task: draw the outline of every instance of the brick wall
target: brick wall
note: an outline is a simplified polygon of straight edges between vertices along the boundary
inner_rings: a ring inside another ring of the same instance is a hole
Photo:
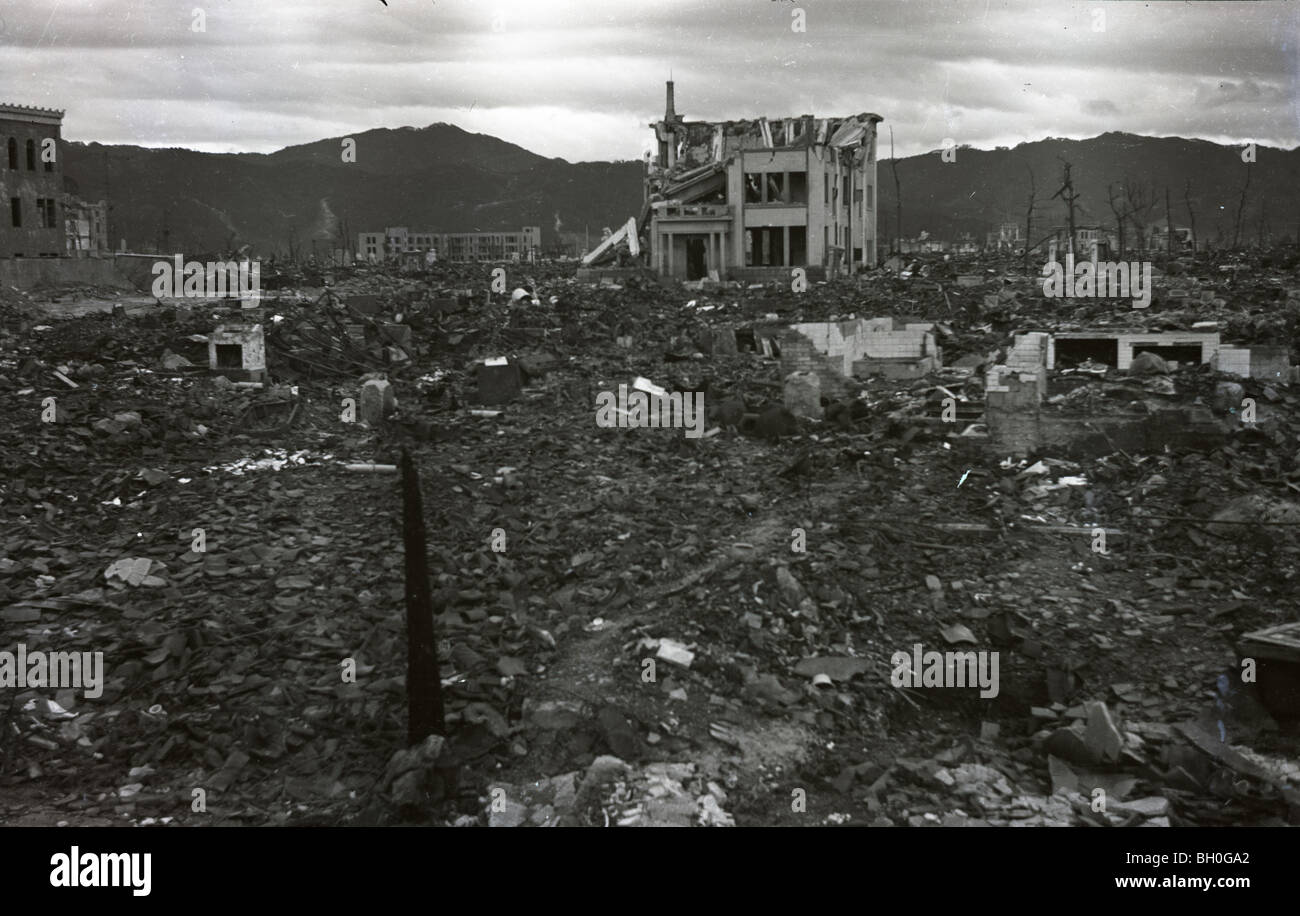
[[[899,327],[895,319],[888,317],[868,319],[853,319],[837,322],[812,322],[793,325],[780,334],[783,372],[814,371],[822,378],[823,392],[843,390],[845,378],[855,375],[855,370],[871,371],[880,367],[872,366],[872,360],[923,361],[920,373],[938,367],[939,352],[931,323],[912,323]]]
[[[780,347],[782,372],[786,376],[795,372],[813,372],[819,377],[822,395],[837,397],[845,388],[844,360],[842,355],[829,356],[807,337],[792,328],[782,330],[775,335]]]
[[[989,401],[986,405],[986,421],[989,432],[989,445],[995,452],[1020,457],[1033,453],[1058,454],[1073,457],[1097,456],[1112,453],[1117,448],[1135,452],[1159,452],[1165,447],[1205,450],[1217,447],[1223,443],[1226,433],[1207,408],[1199,406],[1163,410],[1141,415],[1115,415],[1067,416],[1036,409],[1004,409]]]

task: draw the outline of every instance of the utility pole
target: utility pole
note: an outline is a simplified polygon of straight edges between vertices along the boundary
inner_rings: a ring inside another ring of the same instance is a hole
[[[433,612],[434,608],[428,573],[425,527],[418,473],[407,450],[403,447],[401,455],[401,487],[403,495],[403,533],[405,561],[405,592],[408,646],[407,694],[408,698],[408,746],[415,746],[432,734],[446,735]]]
[[[1032,169],[1027,162],[1026,166],[1029,176],[1029,189],[1027,197],[1026,224],[1024,246],[1024,270],[1029,273],[1030,258],[1033,218],[1036,206],[1036,186],[1035,177]]]
[[[891,151],[891,168],[895,184],[896,198],[896,238],[899,252],[901,252],[901,241],[902,237],[901,222],[901,193],[897,171],[897,160],[894,151],[894,143],[892,123],[890,127]]]
[[[113,207],[111,192],[111,159],[107,144],[104,148],[105,192],[105,233],[108,243],[109,252],[116,251],[113,241],[111,212]]]
[[[1170,195],[1168,186],[1166,186],[1165,194],[1166,200],[1167,243],[1167,253],[1171,258],[1173,254],[1173,228],[1171,216],[1170,199]]]

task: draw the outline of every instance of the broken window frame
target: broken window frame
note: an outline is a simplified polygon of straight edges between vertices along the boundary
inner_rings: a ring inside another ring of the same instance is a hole
[[[743,177],[745,205],[750,207],[763,206],[806,206],[808,202],[807,197],[807,170],[782,170],[780,171],[745,172]],[[799,185],[799,192],[795,192],[795,185]]]

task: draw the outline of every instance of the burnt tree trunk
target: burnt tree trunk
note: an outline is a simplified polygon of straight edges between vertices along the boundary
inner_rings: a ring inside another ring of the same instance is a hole
[[[414,747],[431,734],[445,735],[444,711],[433,616],[433,603],[429,580],[422,498],[417,471],[407,450],[403,447],[401,459],[403,506],[403,531],[405,562],[405,592],[408,644],[407,696],[408,700],[408,744]]]

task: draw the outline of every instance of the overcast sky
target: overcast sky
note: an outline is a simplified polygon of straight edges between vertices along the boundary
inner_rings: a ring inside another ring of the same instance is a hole
[[[677,110],[691,119],[717,120],[810,113],[821,116],[874,112],[884,117],[881,156],[888,156],[888,127],[892,125],[899,156],[941,148],[945,139],[986,149],[1051,136],[1083,138],[1112,130],[1294,148],[1300,141],[1300,2],[1202,2],[1119,0],[397,0],[211,0],[0,0],[0,101],[66,109],[64,137],[74,140],[258,153],[375,127],[424,126],[441,120],[571,161],[639,158],[650,136],[645,124],[661,115],[669,72],[676,81]]]

